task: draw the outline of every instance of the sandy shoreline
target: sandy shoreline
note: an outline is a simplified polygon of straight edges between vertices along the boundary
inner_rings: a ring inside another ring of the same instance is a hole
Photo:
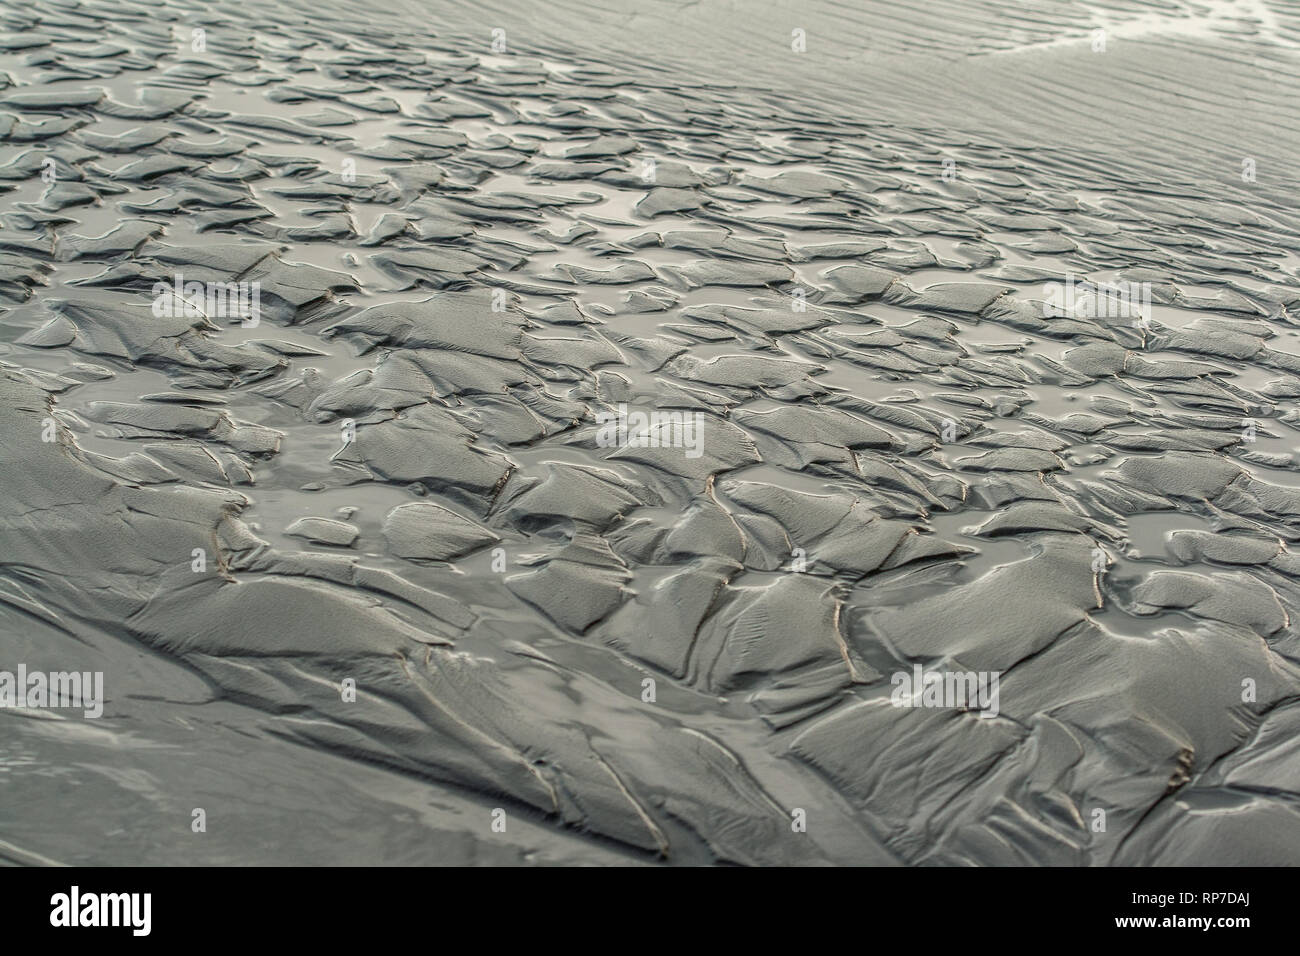
[[[1296,16],[1264,3],[1157,17],[1119,9],[944,5],[909,18],[884,5],[791,7],[639,4],[624,17],[492,3],[305,15],[253,5],[41,3],[2,11],[0,82],[0,670],[102,675],[103,717],[1,706],[0,774],[10,795],[0,856],[17,863],[1112,865],[1295,863],[1300,857],[1297,642],[1300,354],[1294,201]]]

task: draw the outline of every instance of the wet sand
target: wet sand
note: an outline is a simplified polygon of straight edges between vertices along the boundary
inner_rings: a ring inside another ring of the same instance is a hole
[[[1294,169],[1300,17],[1277,4],[937,5],[638,4],[595,16],[577,3],[398,6],[39,2],[0,12],[0,670],[103,672],[105,713],[0,706],[0,860],[33,864],[1279,865],[1300,862],[1298,584],[1300,335]],[[257,290],[257,321],[167,298],[177,282]],[[927,676],[983,675],[979,701],[921,694]]]

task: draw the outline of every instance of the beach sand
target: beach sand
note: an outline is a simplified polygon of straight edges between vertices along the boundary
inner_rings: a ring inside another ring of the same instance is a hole
[[[1299,593],[1300,220],[1295,210],[1300,14],[1280,3],[700,3],[394,4],[37,0],[0,6],[0,672],[102,674],[103,716],[0,693],[0,859],[23,864],[1174,865],[1300,863],[1300,637],[1293,613]]]

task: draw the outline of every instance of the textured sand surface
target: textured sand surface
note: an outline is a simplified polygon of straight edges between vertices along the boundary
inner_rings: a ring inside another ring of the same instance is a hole
[[[783,4],[547,3],[344,5],[38,0],[0,4],[0,670],[103,672],[105,712],[0,707],[0,860],[96,864],[1294,864],[1300,861],[1300,561],[1290,549],[1300,537],[1300,226],[1295,199],[1300,13],[1280,4]],[[898,681],[920,673],[998,675],[995,706],[897,705]],[[156,306],[176,282],[257,284],[260,320]],[[602,430],[619,411],[676,416],[645,441]],[[1087,295],[1085,281],[1143,290],[1135,304]],[[1053,307],[1052,288],[1084,288]]]

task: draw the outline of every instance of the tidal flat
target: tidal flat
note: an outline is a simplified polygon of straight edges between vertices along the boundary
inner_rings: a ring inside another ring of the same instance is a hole
[[[1300,232],[1294,172],[1300,145],[1300,13],[1281,3],[780,3],[442,3],[37,0],[0,3],[0,672],[93,676],[99,713],[14,685],[0,703],[0,861],[36,865],[1294,865],[1300,862],[1300,557]]]

